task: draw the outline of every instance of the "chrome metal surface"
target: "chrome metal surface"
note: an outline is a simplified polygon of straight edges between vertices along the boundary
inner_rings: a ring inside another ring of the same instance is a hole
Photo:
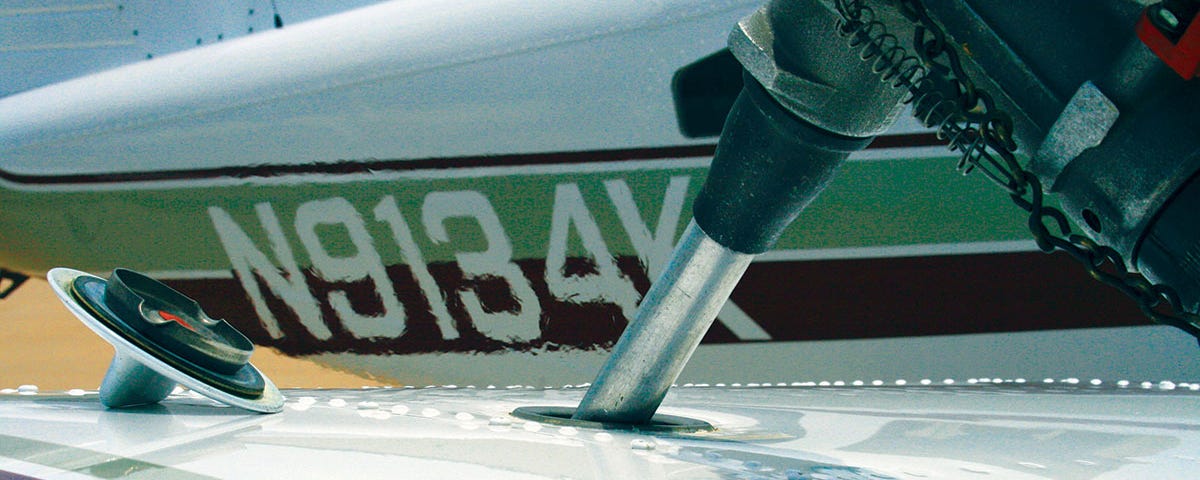
[[[623,423],[643,423],[650,420],[755,255],[730,250],[710,239],[693,220],[689,225],[665,270],[646,295],[635,316],[623,334],[573,417],[580,420]]]

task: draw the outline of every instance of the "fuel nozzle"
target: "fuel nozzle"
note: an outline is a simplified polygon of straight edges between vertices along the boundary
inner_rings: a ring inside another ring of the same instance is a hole
[[[623,424],[647,424],[754,257],[770,249],[790,223],[825,188],[848,155],[863,148],[894,121],[900,109],[903,92],[882,81],[834,31],[835,13],[818,0],[774,1],[739,23],[730,38],[730,49],[745,69],[744,87],[726,119],[707,180],[693,206],[694,217],[663,273],[653,285],[574,415],[574,419]]]

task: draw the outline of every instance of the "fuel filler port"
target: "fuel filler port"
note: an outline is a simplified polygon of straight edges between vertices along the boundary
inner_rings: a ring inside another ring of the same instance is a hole
[[[707,422],[691,418],[655,413],[648,422],[635,423],[583,420],[573,418],[577,408],[550,406],[530,406],[517,408],[512,412],[513,416],[526,420],[552,425],[595,429],[632,431],[646,433],[657,433],[680,434],[712,431],[716,429]]]

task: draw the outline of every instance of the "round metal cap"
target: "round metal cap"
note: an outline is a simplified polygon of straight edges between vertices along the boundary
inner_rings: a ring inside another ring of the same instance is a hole
[[[116,355],[101,387],[101,398],[107,406],[116,407],[155,402],[164,398],[177,383],[219,402],[257,412],[270,413],[281,411],[284,399],[274,384],[248,362],[234,365],[253,348],[249,341],[225,322],[209,319],[191,299],[143,275],[120,269],[115,282],[72,269],[56,268],[46,273],[51,287],[67,308],[88,327],[115,347]],[[131,312],[129,308],[135,302],[139,308]],[[179,350],[179,343],[187,344]]]
[[[166,350],[208,370],[227,375],[235,374],[246,365],[255,347],[246,337],[222,320],[210,318],[194,300],[160,282],[134,271],[118,268],[107,280],[102,293],[97,290],[98,285],[87,288],[95,279],[81,276],[74,280],[72,294],[102,316],[112,313],[116,314],[112,321],[132,329]]]

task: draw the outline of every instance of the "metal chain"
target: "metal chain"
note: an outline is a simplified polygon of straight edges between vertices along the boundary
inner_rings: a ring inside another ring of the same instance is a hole
[[[1176,292],[1169,286],[1153,283],[1138,273],[1127,271],[1123,258],[1116,250],[1073,232],[1067,217],[1058,209],[1044,204],[1042,185],[1038,178],[1019,164],[1015,154],[1018,148],[1013,136],[1013,122],[1008,114],[997,109],[991,96],[974,85],[962,66],[955,48],[949,45],[945,33],[930,17],[919,0],[891,0],[915,27],[911,54],[876,16],[875,11],[862,0],[836,0],[835,5],[840,17],[836,29],[884,81],[910,92],[904,101],[912,105],[913,114],[927,127],[935,128],[939,137],[948,142],[949,150],[962,152],[957,167],[964,175],[978,170],[1009,194],[1013,202],[1029,214],[1028,225],[1039,248],[1046,253],[1062,250],[1081,262],[1089,275],[1133,298],[1148,317],[1156,322],[1178,328],[1200,339],[1200,316],[1184,309]]]

